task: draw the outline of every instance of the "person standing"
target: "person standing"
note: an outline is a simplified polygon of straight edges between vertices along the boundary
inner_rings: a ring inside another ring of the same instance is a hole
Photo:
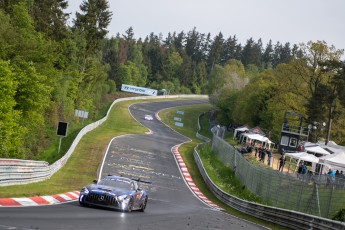
[[[263,148],[261,153],[260,160],[260,162],[261,160],[263,164],[265,160],[266,151],[266,148]]]
[[[270,165],[272,154],[271,152],[268,148],[267,153],[267,165],[270,166]]]
[[[279,162],[279,171],[283,172],[283,169],[285,164],[286,158],[285,159],[285,154],[284,154],[280,157]]]
[[[327,177],[328,175],[328,180],[329,184],[333,184],[335,181],[335,173],[333,169],[331,168],[329,168],[329,171]]]
[[[304,179],[305,179],[306,173],[307,173],[307,169],[306,162],[304,162],[301,166],[301,178]]]

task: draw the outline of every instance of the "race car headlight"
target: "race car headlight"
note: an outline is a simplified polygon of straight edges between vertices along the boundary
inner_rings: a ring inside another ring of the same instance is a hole
[[[117,197],[119,201],[125,201],[129,200],[130,196],[128,195],[122,195]]]
[[[85,187],[83,187],[80,193],[87,195],[89,192],[89,190]]]

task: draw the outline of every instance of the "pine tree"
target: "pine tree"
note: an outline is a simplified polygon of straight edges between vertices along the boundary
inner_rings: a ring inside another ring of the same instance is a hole
[[[75,28],[79,29],[84,32],[87,39],[87,52],[94,53],[97,49],[101,41],[106,35],[108,33],[107,28],[110,23],[112,14],[109,10],[109,4],[107,0],[84,0],[80,6],[81,13],[77,12],[75,21],[74,19]]]
[[[33,5],[32,16],[34,20],[35,27],[37,31],[42,32],[54,40],[58,41],[66,38],[67,34],[67,27],[66,25],[69,15],[68,13],[64,13],[68,6],[68,1],[64,0],[35,0]]]

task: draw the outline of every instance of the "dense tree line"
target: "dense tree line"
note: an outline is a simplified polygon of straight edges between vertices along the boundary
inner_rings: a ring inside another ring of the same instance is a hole
[[[329,126],[333,124],[331,139],[338,140],[344,135],[343,119],[344,105],[344,65],[340,60],[342,51],[328,46],[323,42],[311,42],[306,45],[285,44],[268,42],[265,46],[260,38],[257,42],[250,38],[242,45],[235,35],[225,38],[222,33],[215,35],[199,33],[195,28],[188,32],[172,32],[165,37],[152,33],[144,38],[135,39],[134,32],[131,27],[121,35],[117,34],[106,37],[108,33],[107,29],[112,17],[107,0],[83,0],[71,26],[67,24],[70,14],[66,11],[69,1],[61,0],[20,0],[12,1],[0,0],[0,157],[31,159],[50,145],[57,122],[61,120],[67,121],[71,124],[79,122],[74,115],[74,109],[89,111],[91,119],[98,112],[105,97],[119,89],[122,83],[165,90],[171,94],[183,93],[208,94],[218,113],[219,122],[226,124],[232,123],[239,124],[244,123],[261,126],[272,134],[279,130],[283,112],[289,110],[304,113],[309,120],[327,121]]]

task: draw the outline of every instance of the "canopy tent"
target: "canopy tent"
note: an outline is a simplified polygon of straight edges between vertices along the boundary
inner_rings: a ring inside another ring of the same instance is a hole
[[[339,152],[345,151],[341,149],[328,146],[325,145],[323,148],[332,154]]]
[[[310,154],[306,152],[294,152],[290,153],[285,153],[285,155],[290,157],[293,158],[300,160],[301,160],[313,163],[317,163],[319,162],[319,158],[314,155]]]
[[[244,125],[244,126],[236,128],[234,132],[234,133],[233,137],[236,138],[237,134],[237,133],[242,132],[248,131],[249,130],[248,126]]]
[[[302,160],[306,162],[311,162],[312,165],[311,170],[314,171],[316,170],[316,164],[319,163],[319,158],[312,154],[310,154],[306,152],[292,152],[288,153],[285,153],[285,155],[289,156],[289,157],[297,159],[297,164],[298,166],[301,160]],[[297,169],[296,167],[295,172]],[[290,160],[291,162],[291,159]]]
[[[321,157],[320,158],[320,163],[327,164],[343,168],[345,168],[345,152],[343,151],[339,151],[339,152],[329,155]]]
[[[324,155],[330,155],[330,152],[329,152],[323,148],[321,147],[317,144],[309,142],[308,142],[304,144],[305,151],[310,153],[314,153]]]
[[[256,126],[256,127],[249,129],[248,132],[251,133],[259,134],[263,136],[265,136],[265,134],[261,129],[260,127]]]
[[[271,144],[273,144],[273,142],[268,139],[269,138],[263,136],[259,134],[253,133],[246,133],[242,135],[244,136],[242,137],[246,137],[249,141],[254,140],[256,140],[263,143],[266,148],[266,146],[267,144],[269,149],[271,148]]]

